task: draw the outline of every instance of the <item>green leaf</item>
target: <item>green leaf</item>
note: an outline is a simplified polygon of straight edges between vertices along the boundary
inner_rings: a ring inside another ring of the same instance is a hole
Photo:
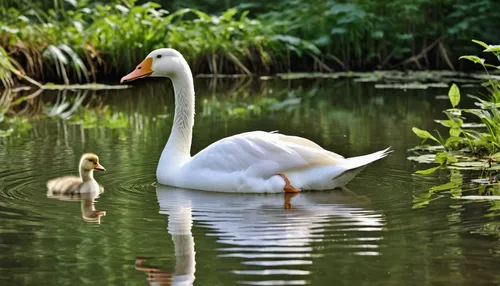
[[[446,140],[446,146],[449,147],[453,144],[455,143],[459,143],[463,142],[463,139],[459,137],[452,136],[450,137]]]
[[[454,108],[459,104],[460,100],[460,91],[457,85],[455,84],[453,84],[450,89],[448,95],[448,96],[453,107]]]
[[[488,48],[485,49],[484,52],[500,52],[500,45],[489,45]]]
[[[438,164],[444,165],[446,163],[447,159],[447,154],[443,152],[439,153],[435,156],[435,162],[440,163]]]
[[[446,127],[450,127],[450,128],[452,127],[454,123],[453,120],[433,120],[436,122],[441,124]]]
[[[68,63],[67,57],[65,56],[59,48],[53,45],[49,45],[44,52],[43,55],[46,56],[50,57],[56,61],[58,61],[65,65],[69,64]]]
[[[77,1],[75,0],[63,0],[66,2],[70,4],[74,7],[77,7]]]
[[[432,192],[437,192],[452,189],[458,187],[458,184],[453,182],[449,182],[444,184],[430,188],[431,193]]]
[[[423,170],[419,170],[415,172],[417,174],[428,175],[434,172],[440,168],[442,166],[439,166],[435,167]]]
[[[451,128],[449,134],[450,132],[450,136],[455,137],[459,137],[462,132],[462,129],[460,128],[453,127],[455,128]]]
[[[294,46],[299,46],[301,42],[301,39],[299,38],[287,35],[283,35],[279,34],[272,37],[271,37],[272,39],[287,43]]]
[[[372,32],[372,37],[375,39],[382,39],[384,36],[384,32],[382,31],[376,31]]]
[[[119,10],[123,13],[125,14],[129,12],[129,9],[126,7],[120,4],[116,4],[118,5],[115,5],[115,8]]]
[[[0,137],[6,137],[10,136],[13,132],[14,130],[11,128],[7,130],[0,130]]]
[[[333,35],[344,34],[348,31],[345,28],[341,27],[335,27],[331,29],[330,32]]]
[[[449,154],[448,153],[447,162],[450,163],[454,163],[458,162],[458,159],[455,157]]]
[[[427,131],[419,129],[420,128],[413,127],[412,130],[418,137],[425,139],[431,139],[437,142],[437,143],[441,144],[441,143],[438,139],[433,136]]]
[[[500,152],[496,153],[492,155],[491,154],[491,158],[498,161],[500,158]]]
[[[439,153],[435,156],[435,162],[441,164],[439,165],[444,165],[448,163],[453,163],[457,162],[457,159],[453,156],[447,153],[443,152]]]
[[[462,56],[458,58],[461,59],[466,59],[475,63],[477,63],[483,65],[485,61],[485,59],[480,58],[476,56],[466,55],[467,56]]]
[[[87,68],[82,60],[76,52],[68,46],[64,44],[62,44],[58,46],[59,50],[66,52],[66,54],[70,57],[74,67],[77,74],[78,79],[81,80],[83,75],[87,81],[88,83],[89,79],[88,74],[89,73]]]
[[[485,48],[486,48],[490,47],[485,43],[481,41],[477,40],[473,40],[471,41],[482,46]]]

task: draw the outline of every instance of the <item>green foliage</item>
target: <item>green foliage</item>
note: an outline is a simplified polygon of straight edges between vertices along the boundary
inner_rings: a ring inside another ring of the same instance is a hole
[[[460,90],[454,83],[451,87],[448,94],[452,108],[444,111],[448,118],[447,120],[439,120],[438,122],[449,129],[449,137],[444,139],[438,134],[439,140],[428,132],[414,127],[413,132],[419,137],[425,140],[430,139],[438,143],[445,151],[437,154],[434,160],[439,166],[424,170],[416,171],[420,174],[429,174],[443,167],[451,166],[472,167],[483,166],[483,163],[473,164],[469,163],[472,161],[487,162],[490,169],[493,163],[497,162],[500,150],[500,100],[499,81],[490,75],[488,81],[484,86],[489,90],[489,95],[484,99],[474,96],[470,96],[476,100],[475,105],[479,107],[478,109],[460,109],[456,108],[460,102]],[[500,66],[486,64],[484,60],[476,56],[462,56],[461,58],[483,66],[489,76],[487,67],[492,67],[498,69]],[[500,50],[496,46],[492,46],[480,41],[474,40],[472,41],[485,48],[484,52],[492,53],[498,57]],[[479,119],[481,123],[478,127],[467,127],[464,123],[467,114],[472,115]],[[456,159],[459,154],[460,160]]]
[[[290,71],[329,71],[341,69],[409,68],[448,68],[455,69],[459,66],[455,55],[468,53],[470,49],[465,40],[472,38],[487,38],[499,42],[500,2],[491,0],[467,1],[449,1],[412,0],[401,2],[384,0],[326,1],[319,0],[307,1],[253,1],[249,3],[241,0],[223,1],[165,1],[149,2],[129,0],[76,1],[70,0],[17,1],[1,0],[0,5],[0,44],[26,71],[27,75],[40,80],[57,78],[60,82],[77,81],[89,81],[109,75],[118,77],[126,73],[155,48],[169,46],[180,50],[188,59],[195,73],[266,73]],[[484,47],[492,52],[499,51],[498,46]],[[0,78],[8,80],[9,73],[2,73]],[[481,64],[481,59],[475,57],[475,62]]]
[[[0,80],[3,86],[5,87],[9,87],[13,85],[14,83],[13,71],[15,71],[16,70],[12,63],[12,59],[8,56],[7,52],[1,47],[0,48]]]
[[[458,86],[455,84],[453,84],[450,89],[448,94],[452,107],[454,108],[459,104],[460,100],[460,92]]]
[[[6,39],[1,43],[9,53],[26,67],[29,75],[38,78],[45,76],[59,79],[66,84],[73,80],[87,82],[100,76],[111,75],[119,76],[128,72],[152,50],[161,47],[172,47],[178,49],[192,65],[195,72],[226,73],[244,73],[249,74],[261,70],[270,72],[270,67],[283,63],[289,63],[292,55],[318,54],[319,50],[313,45],[293,36],[279,33],[274,26],[248,17],[248,11],[242,11],[232,8],[225,11],[219,16],[212,16],[195,9],[182,9],[172,13],[165,10],[157,3],[149,2],[142,5],[135,5],[133,0],[106,4],[70,1],[70,9],[62,9],[66,4],[48,12],[36,9],[30,10],[23,15],[16,10],[6,15],[6,20],[0,20],[0,38]],[[290,66],[286,64],[279,69],[287,70]]]
[[[467,52],[466,41],[471,38],[488,38],[494,41],[500,41],[498,34],[499,26],[491,23],[500,19],[500,2],[489,0],[471,2],[463,0],[455,1],[430,1],[426,0],[396,1],[362,0],[348,1],[322,1],[318,0],[308,1],[293,0],[283,2],[279,5],[269,5],[272,11],[261,15],[261,19],[272,19],[275,24],[283,23],[282,27],[287,32],[312,42],[325,52],[325,58],[331,59],[332,64],[336,62],[342,66],[362,68],[366,66],[389,67],[400,64],[410,64],[416,68],[445,66],[452,68],[456,67],[455,56]]]
[[[417,136],[424,139],[424,141],[427,139],[431,139],[435,141],[440,144],[442,144],[443,143],[429,133],[428,131],[422,130],[415,127],[413,127],[412,130]]]

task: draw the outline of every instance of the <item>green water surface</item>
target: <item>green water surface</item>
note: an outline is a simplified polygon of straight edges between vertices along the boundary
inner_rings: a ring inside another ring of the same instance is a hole
[[[433,119],[442,117],[441,110],[449,106],[448,100],[436,99],[436,95],[446,94],[446,89],[409,90],[375,89],[373,84],[331,80],[255,81],[227,79],[218,81],[198,79],[196,83],[196,119],[193,138],[193,154],[217,140],[237,133],[255,130],[274,131],[308,138],[328,149],[347,157],[366,154],[391,146],[395,151],[389,156],[367,167],[343,190],[301,193],[291,199],[280,195],[210,193],[157,186],[155,182],[156,165],[172,126],[174,104],[170,82],[162,80],[139,80],[132,89],[83,93],[65,92],[45,92],[37,104],[38,113],[52,116],[27,116],[28,121],[18,120],[14,134],[0,140],[0,285],[149,285],[267,285],[500,285],[500,230],[486,227],[498,222],[498,207],[490,202],[471,202],[454,199],[445,193],[435,196],[425,207],[415,208],[414,197],[427,194],[430,187],[448,182],[447,172],[439,172],[431,176],[417,176],[412,173],[427,166],[408,161],[408,149],[421,141],[410,131],[414,125],[431,131],[437,126]],[[47,198],[46,180],[65,175],[76,175],[79,157],[85,152],[96,152],[107,171],[94,174],[105,191],[97,198]],[[92,218],[93,209],[106,212],[105,216]],[[292,210],[284,210],[285,199],[290,199]]]

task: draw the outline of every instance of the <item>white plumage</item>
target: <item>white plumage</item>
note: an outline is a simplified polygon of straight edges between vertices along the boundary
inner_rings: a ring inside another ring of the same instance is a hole
[[[194,107],[195,97],[193,80],[189,65],[178,51],[171,49],[159,49],[150,53],[138,68],[122,79],[121,83],[148,76],[159,77],[169,77],[173,84],[176,105],[172,132],[160,158],[157,169],[157,178],[159,183],[177,187],[220,192],[282,192],[286,189],[305,190],[320,190],[331,189],[345,185],[368,164],[386,156],[391,151],[387,149],[363,156],[351,158],[346,158],[325,149],[308,139],[271,132],[256,131],[243,133],[222,139],[212,144],[192,157],[190,153],[194,120]],[[283,176],[290,180],[288,184]]]
[[[181,187],[211,191],[232,192],[283,192],[284,182],[277,174],[281,173],[287,176],[294,187],[300,190],[321,190],[332,189],[343,186],[347,183],[367,164],[384,157],[389,153],[387,149],[373,154],[347,159],[337,154],[322,148],[313,142],[303,138],[298,137],[260,131],[239,134],[225,138],[212,144],[197,154],[180,169],[173,182],[167,180],[159,183],[172,184]]]

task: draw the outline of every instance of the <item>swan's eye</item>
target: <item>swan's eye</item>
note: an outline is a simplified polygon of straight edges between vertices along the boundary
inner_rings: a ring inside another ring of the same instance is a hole
[[[163,56],[161,55],[157,55],[157,58],[161,58]]]

